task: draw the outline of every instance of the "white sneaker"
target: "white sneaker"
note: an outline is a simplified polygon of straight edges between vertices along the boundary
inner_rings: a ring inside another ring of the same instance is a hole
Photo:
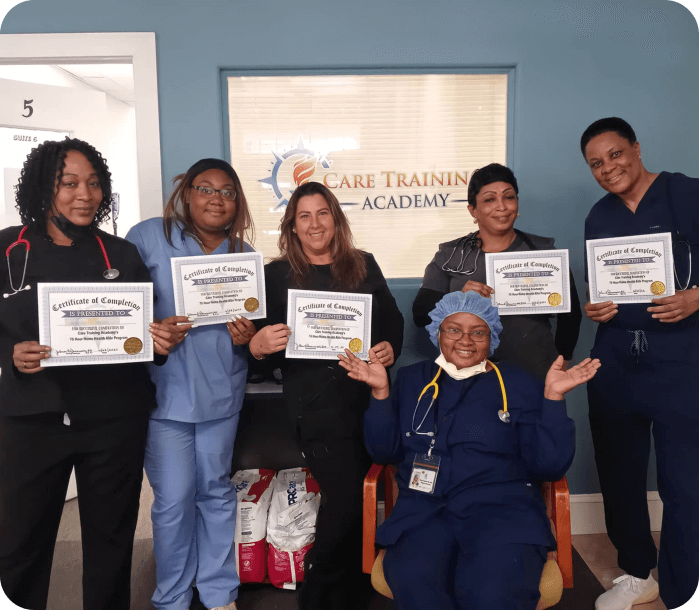
[[[595,601],[595,610],[631,610],[633,605],[647,603],[656,599],[659,594],[659,587],[652,575],[645,579],[636,578],[628,574],[624,574],[613,581],[614,586],[603,594]]]

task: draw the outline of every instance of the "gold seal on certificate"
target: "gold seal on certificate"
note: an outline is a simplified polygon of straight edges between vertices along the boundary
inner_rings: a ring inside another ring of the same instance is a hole
[[[362,360],[368,360],[368,348],[371,344],[371,328],[372,294],[294,290],[288,290],[287,323],[292,333],[285,352],[288,358],[337,359],[337,354],[344,354],[347,347]]]
[[[561,304],[562,300],[562,298],[560,294],[556,292],[554,292],[548,295],[548,302],[550,306],[557,306]]]
[[[657,281],[655,281],[651,283],[650,289],[653,295],[661,295],[665,293],[665,286],[663,282]]]
[[[498,309],[499,315],[546,314],[566,313],[570,311],[570,277],[567,250],[526,250],[496,253],[486,253],[486,282],[494,291],[491,300]]]
[[[586,247],[590,293],[590,302],[594,304],[610,301],[617,303],[649,303],[658,296],[671,296],[675,294],[674,265],[671,234],[667,232],[623,237],[587,240]]]
[[[135,337],[131,337],[126,340],[123,347],[125,352],[128,354],[138,354],[142,350],[143,346],[143,342],[139,338]]]
[[[349,349],[354,353],[361,351],[362,345],[362,341],[358,338],[353,338],[349,343]]]
[[[40,343],[51,346],[51,357],[42,362],[42,367],[92,364],[111,364],[153,361],[153,342],[148,332],[149,325],[153,320],[153,283],[100,283],[38,283]]]
[[[172,258],[171,263],[176,315],[194,318],[195,326],[226,323],[235,315],[241,314],[251,320],[266,317],[263,257],[261,252],[228,253],[227,254],[183,257]]]

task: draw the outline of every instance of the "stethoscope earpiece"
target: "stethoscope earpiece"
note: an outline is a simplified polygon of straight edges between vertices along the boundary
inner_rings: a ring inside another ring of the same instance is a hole
[[[8,298],[13,295],[18,293],[24,290],[30,290],[32,286],[28,285],[18,290],[14,291],[13,293],[7,294],[9,293],[4,293],[3,296],[4,298]]]

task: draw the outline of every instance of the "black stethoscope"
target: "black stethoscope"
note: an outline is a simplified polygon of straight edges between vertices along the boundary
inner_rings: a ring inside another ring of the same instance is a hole
[[[477,237],[477,232],[473,232],[459,239],[455,245],[450,256],[440,269],[446,272],[456,273],[469,276],[474,274],[478,269],[478,260],[482,253],[480,243],[480,238]],[[520,236],[523,242],[532,250],[537,249],[531,240],[523,233],[515,229],[515,233]],[[468,258],[475,249],[476,253],[475,259],[473,264],[473,268],[464,270],[464,266]],[[449,265],[459,248],[461,252],[459,261],[455,268],[451,268]]]
[[[430,457],[436,440],[436,425],[435,431],[421,432],[420,429],[432,408],[434,403],[438,396],[439,388],[437,381],[443,369],[440,366],[433,380],[424,387],[417,400],[412,419],[412,431],[406,432],[406,437],[410,437],[414,434],[428,436],[432,438],[428,452]],[[498,411],[498,416],[501,421],[505,423],[510,423],[510,414],[508,410],[507,397],[503,379],[497,366],[489,360],[486,360],[496,372],[499,382],[501,390],[503,404],[503,408]],[[433,390],[433,395],[428,408],[419,424],[415,427],[415,420],[421,399],[431,387]]]
[[[670,180],[666,179],[666,198],[671,219],[672,231],[671,229],[672,240],[673,262],[675,258],[676,246],[681,244],[686,248],[688,259],[688,271],[687,280],[684,286],[681,285],[677,272],[677,267],[673,263],[673,269],[678,289],[684,292],[688,288],[691,280],[692,272],[692,265],[691,246],[684,234],[680,233],[679,224],[673,203],[670,186]]]
[[[28,255],[31,248],[30,242],[23,237],[28,227],[24,226],[20,232],[16,241],[11,244],[6,251],[6,257],[8,268],[8,276],[12,293],[4,293],[2,297],[7,298],[25,290],[30,290],[32,286],[28,285],[24,286],[25,279],[28,260]],[[10,254],[13,248],[22,244],[25,248],[25,259],[22,277],[19,288],[15,288],[12,281],[12,273],[10,263]],[[116,279],[121,273],[116,269],[112,268],[104,245],[100,237],[94,234],[101,248],[107,267],[103,274],[104,278],[110,280]]]
[[[450,256],[442,266],[443,271],[456,273],[466,275],[472,275],[478,270],[478,259],[482,252],[478,243],[477,232],[474,232],[464,237],[460,238],[455,245]],[[468,270],[464,270],[464,266],[466,259],[470,256],[474,249],[476,249],[476,255],[473,268]],[[456,253],[457,249],[461,249],[461,256],[456,268],[450,268],[449,265]]]

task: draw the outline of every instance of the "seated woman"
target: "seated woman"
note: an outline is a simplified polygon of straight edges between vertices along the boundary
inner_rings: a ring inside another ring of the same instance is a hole
[[[514,228],[514,224],[519,215],[518,184],[513,172],[503,165],[492,163],[473,172],[468,187],[468,209],[479,229],[461,238],[441,244],[433,259],[426,268],[422,284],[413,305],[413,317],[417,327],[426,327],[430,322],[429,313],[445,294],[459,290],[465,292],[471,290],[489,298],[494,291],[486,282],[485,253],[511,252],[554,249],[554,239],[525,233]],[[570,278],[571,312],[558,315],[554,339],[551,327],[551,316],[543,314],[506,316],[502,318],[503,329],[500,346],[493,356],[493,362],[506,361],[521,367],[543,381],[551,365],[561,353],[568,362],[572,357],[577,341],[582,317],[579,301],[572,274]]]
[[[541,494],[535,481],[559,479],[571,464],[575,448],[574,422],[567,416],[562,395],[593,377],[601,363],[588,359],[564,372],[560,355],[547,373],[545,386],[512,365],[502,364],[500,370],[486,358],[496,350],[502,326],[496,309],[488,299],[473,292],[452,292],[439,301],[430,315],[429,335],[441,353],[435,362],[425,361],[400,369],[390,397],[387,373],[370,349],[370,363],[362,362],[349,352],[339,359],[351,378],[366,382],[372,389],[371,404],[364,421],[365,444],[376,462],[398,464],[399,498],[390,516],[377,532],[377,543],[387,547],[383,568],[398,610],[473,608],[535,610],[539,596],[539,583],[548,550],[555,547]]]

